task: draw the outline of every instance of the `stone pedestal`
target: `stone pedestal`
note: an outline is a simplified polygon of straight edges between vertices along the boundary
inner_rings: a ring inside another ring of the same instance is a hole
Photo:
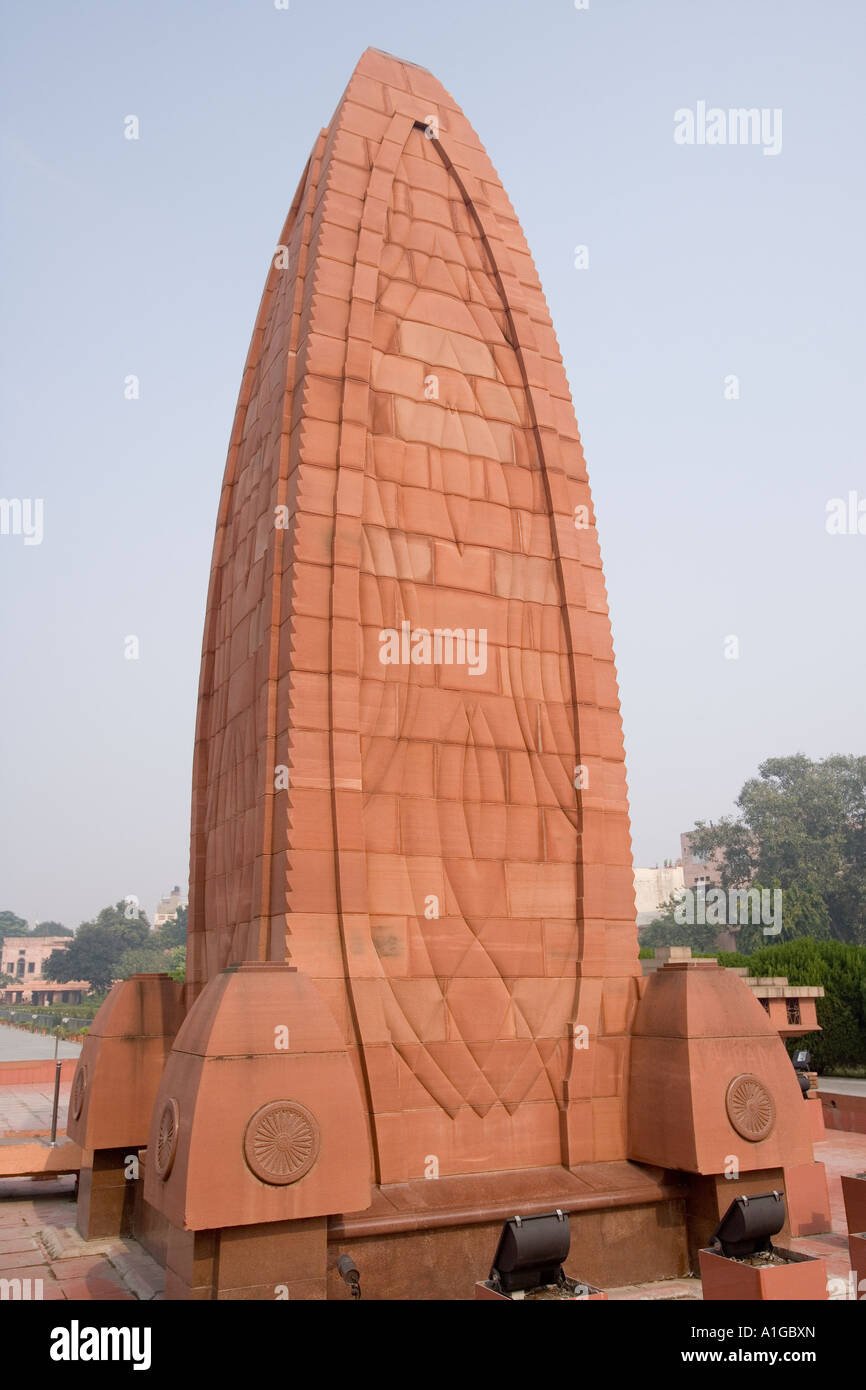
[[[70,1095],[67,1135],[82,1147],[82,1159],[78,1195],[77,1227],[86,1239],[123,1234],[131,1230],[135,1183],[138,1178],[138,1150],[146,1141],[153,1103],[168,1053],[182,1017],[182,987],[166,974],[139,974],[116,984],[96,1016],[83,1045]]]
[[[779,1189],[786,1193],[787,1232],[793,1236],[831,1229],[824,1165],[814,1163],[809,1101],[805,1103],[783,1043],[763,1009],[740,978],[709,960],[668,964],[649,978],[634,1021],[629,1090],[629,1158],[692,1174],[687,1210],[690,1255],[693,1262],[734,1197]]]
[[[735,1197],[745,1195],[752,1197],[776,1190],[785,1191],[784,1170],[780,1167],[755,1170],[729,1180],[724,1174],[692,1175],[689,1181],[689,1193],[686,1205],[686,1219],[690,1267],[697,1271],[700,1252],[708,1245],[719,1223]],[[780,1232],[781,1237],[790,1238],[793,1234],[790,1223],[788,1205],[786,1200],[785,1220]]]
[[[165,1299],[177,1301],[241,1300],[271,1301],[326,1300],[327,1219],[323,1217],[201,1231],[171,1229],[166,1257]]]
[[[88,1240],[132,1234],[136,1187],[135,1151],[126,1146],[117,1148],[101,1148],[85,1153],[79,1175],[76,1222],[77,1228],[84,1239]]]
[[[326,1298],[327,1215],[364,1209],[370,1202],[371,1157],[369,1135],[355,1072],[329,1008],[308,978],[289,965],[243,964],[223,970],[200,994],[176,1037],[154,1105],[145,1172],[144,1201],[169,1222],[166,1297],[178,1300],[236,1298]]]

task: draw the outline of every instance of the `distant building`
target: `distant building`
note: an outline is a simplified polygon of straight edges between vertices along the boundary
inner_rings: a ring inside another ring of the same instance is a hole
[[[53,951],[68,949],[72,937],[58,936],[34,937],[28,936],[10,937],[0,940],[0,973],[14,977],[14,984],[0,986],[0,1001],[13,1004],[78,1003],[90,987],[87,981],[56,982],[46,978],[43,973],[45,964]]]
[[[154,915],[153,929],[157,930],[166,922],[176,919],[179,908],[187,906],[186,900],[179,886],[176,885],[168,896],[160,900]]]
[[[702,884],[708,887],[721,885],[725,859],[724,852],[714,850],[710,856],[702,856],[692,851],[693,832],[687,832],[680,835],[684,888],[693,889]]]
[[[676,891],[680,890],[684,887],[683,867],[679,860],[675,863],[666,861],[664,865],[647,868],[635,867],[634,872],[635,895],[638,927],[642,927],[655,920],[664,905]]]

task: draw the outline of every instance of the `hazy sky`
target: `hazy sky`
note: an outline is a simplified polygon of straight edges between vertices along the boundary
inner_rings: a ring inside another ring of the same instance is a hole
[[[432,4],[241,0],[45,0],[3,5],[2,105],[3,223],[2,498],[44,500],[42,544],[0,534],[3,682],[0,908],[73,925],[130,892],[147,909],[187,874],[192,741],[204,607],[216,510],[237,388],[269,260],[316,132],[328,122],[359,54],[370,44],[429,67],[460,102],[487,148],[522,222],[551,307],[585,444],[607,578],[623,705],[636,863],[677,856],[681,829],[729,810],[743,782],[768,755],[863,753],[865,535],[828,535],[826,502],[866,491],[863,436],[864,284],[863,84],[866,8],[861,0],[652,0],[593,0],[580,12],[571,0],[437,0]],[[676,144],[674,112],[699,105],[781,111],[781,150],[766,155],[761,144]],[[123,399],[127,375],[140,377],[140,400]],[[124,139],[126,116],[140,118],[140,140]],[[139,638],[140,659],[124,659],[126,637]],[[588,246],[589,267],[574,268],[576,245]],[[739,378],[739,399],[725,399],[728,377]],[[739,638],[739,659],[724,656],[729,637]]]

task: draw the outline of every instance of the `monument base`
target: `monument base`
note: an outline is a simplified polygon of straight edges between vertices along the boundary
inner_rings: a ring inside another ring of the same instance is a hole
[[[371,1207],[355,1214],[190,1231],[167,1225],[165,1298],[172,1301],[349,1299],[351,1294],[336,1268],[340,1255],[350,1255],[360,1273],[361,1295],[366,1300],[472,1300],[476,1285],[489,1271],[503,1222],[516,1213],[527,1215],[559,1208],[570,1215],[572,1253],[565,1272],[599,1288],[684,1275],[689,1269],[686,1235],[685,1187],[679,1177],[628,1162],[587,1164],[575,1169],[551,1168],[412,1182],[374,1188]],[[140,1219],[160,1220],[159,1214],[142,1202]]]
[[[129,1159],[137,1157],[136,1150],[123,1147],[89,1151],[82,1155],[77,1197],[76,1226],[83,1239],[89,1240],[133,1234],[133,1212],[137,1183],[129,1178]]]
[[[170,1048],[181,1019],[182,987],[166,974],[139,974],[115,983],[93,1021],[82,1048],[71,1089],[67,1133],[82,1150],[76,1225],[85,1240],[131,1233],[138,1173],[138,1149],[146,1141],[154,1099]]]
[[[689,1269],[686,1239],[685,1187],[678,1176],[627,1162],[585,1164],[573,1169],[546,1168],[416,1181],[375,1188],[371,1206],[364,1212],[330,1218],[328,1225],[328,1298],[336,1299],[350,1296],[336,1269],[338,1255],[349,1253],[360,1271],[362,1298],[377,1300],[458,1300],[474,1298],[475,1283],[488,1275],[503,1222],[514,1214],[527,1215],[560,1209],[571,1219],[571,1253],[565,1273],[601,1288],[684,1275]]]
[[[786,1200],[785,1221],[780,1234],[788,1238],[825,1232],[832,1228],[825,1169],[822,1163],[816,1162],[811,1164],[753,1170],[740,1174],[735,1180],[723,1174],[689,1176],[689,1197],[686,1203],[689,1257],[693,1270],[698,1268],[699,1252],[707,1247],[715,1230],[734,1198],[741,1195],[754,1196],[775,1190],[784,1192]]]
[[[171,1229],[170,1223],[164,1215],[144,1199],[145,1174],[147,1159],[147,1150],[141,1148],[138,1152],[139,1166],[139,1180],[135,1185],[134,1208],[132,1222],[132,1233],[135,1239],[142,1247],[159,1265],[165,1266],[167,1253],[168,1240]]]
[[[324,1300],[326,1296],[327,1219],[323,1217],[232,1227],[209,1231],[170,1230],[166,1256],[165,1300],[184,1301],[239,1300],[270,1301]]]

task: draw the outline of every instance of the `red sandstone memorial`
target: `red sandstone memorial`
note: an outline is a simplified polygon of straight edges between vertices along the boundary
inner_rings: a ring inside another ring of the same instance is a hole
[[[220,501],[205,625],[194,766],[188,970],[182,1023],[165,982],[116,986],[138,999],[139,1049],[148,1060],[123,1137],[104,1119],[123,1064],[135,1073],[134,1044],[100,1063],[111,1029],[86,1048],[69,1133],[93,1152],[147,1144],[136,1217],[167,1262],[167,1298],[348,1298],[335,1266],[343,1252],[358,1264],[365,1298],[470,1298],[487,1273],[503,1219],[560,1209],[570,1215],[575,1270],[598,1287],[684,1273],[735,1194],[786,1188],[792,1228],[804,1210],[820,1230],[827,1198],[799,1088],[777,1033],[742,980],[700,960],[640,979],[623,740],[605,587],[586,468],[565,371],[535,267],[514,212],[479,139],[446,90],[427,70],[368,49],[303,173],[271,264],[244,372]]]

